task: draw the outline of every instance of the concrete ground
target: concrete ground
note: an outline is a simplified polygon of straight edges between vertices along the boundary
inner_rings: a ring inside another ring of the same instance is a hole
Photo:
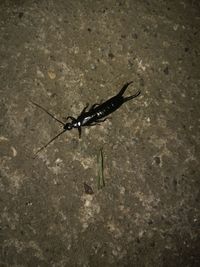
[[[170,1],[109,0],[105,1],[45,1],[1,0],[0,5],[0,79],[1,101],[0,142],[1,150],[0,203],[0,266],[42,266],[54,267],[75,266],[93,267],[98,266],[138,266],[189,267],[200,266],[199,248],[200,244],[199,232],[200,226],[199,200],[200,118],[200,61],[199,55],[200,3],[194,0]],[[141,95],[125,104],[110,116],[108,120],[99,126],[84,128],[80,140],[76,129],[62,135],[33,159],[34,153],[60,131],[62,127],[48,115],[30,103],[30,99],[43,106],[60,119],[69,116],[78,116],[86,103],[97,103],[116,94],[127,81],[133,81],[125,94],[130,95],[141,89]],[[97,190],[97,175],[98,171],[97,156],[101,147],[103,152],[105,187]],[[84,188],[84,182],[93,189],[93,194],[89,194]]]

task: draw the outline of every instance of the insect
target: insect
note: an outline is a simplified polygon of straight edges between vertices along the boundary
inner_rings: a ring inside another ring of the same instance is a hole
[[[86,111],[89,106],[89,104],[86,105],[83,109],[79,116],[76,118],[69,116],[65,119],[68,121],[69,120],[71,121],[69,122],[64,123],[64,122],[58,119],[44,108],[36,103],[32,101],[30,102],[33,104],[44,111],[45,112],[55,120],[60,123],[63,127],[63,130],[54,137],[46,144],[37,151],[35,155],[36,155],[44,149],[51,143],[61,135],[65,132],[70,130],[74,128],[78,129],[79,134],[79,138],[81,138],[81,127],[86,126],[93,126],[97,125],[106,120],[108,115],[112,113],[116,110],[124,103],[140,95],[140,91],[137,92],[133,95],[126,97],[122,96],[128,87],[132,82],[133,81],[126,83],[122,88],[118,94],[112,97],[106,101],[100,104],[95,103],[90,107],[88,111]]]

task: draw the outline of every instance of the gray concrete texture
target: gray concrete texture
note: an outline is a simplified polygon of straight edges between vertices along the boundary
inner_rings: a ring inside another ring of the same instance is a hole
[[[62,267],[67,266],[121,266],[167,266],[200,266],[199,214],[200,104],[199,92],[200,80],[199,48],[200,10],[199,1],[165,1],[161,0],[145,1],[134,0],[82,1],[19,1],[2,1],[0,3],[0,79],[1,101],[0,142],[1,150],[0,203],[0,266],[42,266]],[[86,103],[93,104],[107,99],[116,94],[125,83],[133,80],[125,94],[130,95],[141,89],[141,96],[128,102],[110,116],[108,120],[95,127],[84,127],[81,140],[76,129],[66,132],[33,159],[34,153],[62,129],[60,125],[44,112],[31,104],[30,99],[43,106],[60,119],[69,116],[78,116]],[[98,171],[97,156],[101,147],[103,152],[105,187],[97,189],[97,175]],[[93,189],[93,194],[89,194],[84,188],[84,182]]]

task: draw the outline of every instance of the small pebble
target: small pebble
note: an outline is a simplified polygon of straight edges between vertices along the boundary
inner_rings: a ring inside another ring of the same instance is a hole
[[[16,157],[17,153],[16,149],[12,146],[11,145],[12,154],[13,152],[13,157]]]
[[[23,16],[25,14],[23,12],[19,12],[18,17],[19,15],[20,20]]]
[[[169,67],[167,65],[163,71],[167,76],[169,73]]]
[[[94,193],[92,189],[88,184],[84,183],[84,189],[86,194],[90,194],[90,195]]]
[[[161,164],[160,163],[160,157],[156,156],[155,158],[154,156],[154,160],[157,165]]]
[[[96,65],[92,63],[91,65],[90,63],[90,67],[93,71],[94,70],[96,69]]]
[[[50,70],[49,69],[48,74],[49,78],[52,80],[54,80],[56,77],[56,75],[54,71]]]

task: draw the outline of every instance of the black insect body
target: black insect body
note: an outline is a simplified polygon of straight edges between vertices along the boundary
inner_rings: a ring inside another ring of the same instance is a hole
[[[128,86],[132,83],[132,81],[130,82],[125,84],[122,88],[118,94],[101,104],[93,104],[88,111],[86,111],[89,105],[88,103],[84,109],[83,109],[81,113],[77,118],[77,119],[71,116],[67,116],[67,120],[72,120],[69,122],[65,123],[55,117],[45,109],[39,105],[34,102],[31,101],[32,103],[44,111],[49,115],[55,120],[61,124],[63,125],[63,131],[61,132],[52,139],[44,146],[39,149],[36,153],[36,154],[43,150],[45,148],[52,142],[62,134],[65,132],[74,128],[77,128],[79,132],[79,139],[81,136],[81,127],[84,126],[93,126],[98,124],[106,120],[108,115],[112,113],[120,107],[123,103],[136,97],[139,96],[140,92],[139,90],[136,94],[126,97],[123,96],[123,95]]]

